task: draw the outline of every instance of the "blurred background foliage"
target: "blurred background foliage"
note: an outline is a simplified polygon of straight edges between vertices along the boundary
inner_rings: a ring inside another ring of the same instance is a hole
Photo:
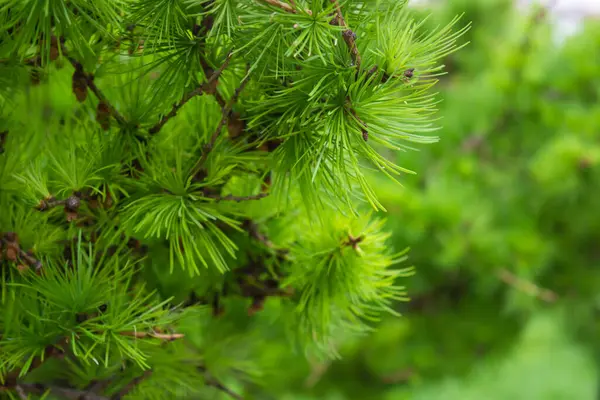
[[[586,19],[577,34],[558,40],[551,20],[542,7],[516,11],[511,0],[446,0],[413,10],[422,16],[429,15],[428,27],[439,25],[464,12],[463,22],[472,21],[473,27],[463,39],[471,44],[446,60],[448,75],[441,77],[441,143],[390,156],[419,174],[405,177],[401,188],[382,179],[376,182],[398,250],[410,245],[410,257],[418,272],[409,285],[412,302],[398,306],[403,318],[388,318],[371,336],[344,345],[341,360],[328,364],[302,365],[295,357],[281,362],[290,372],[288,381],[270,382],[282,387],[282,399],[427,399],[529,399],[597,399],[600,358],[600,125],[600,20]]]

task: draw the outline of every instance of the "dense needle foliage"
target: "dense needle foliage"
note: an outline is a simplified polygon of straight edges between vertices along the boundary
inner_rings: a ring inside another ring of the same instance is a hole
[[[208,396],[276,398],[287,373],[279,365],[284,359],[329,359],[338,355],[342,343],[373,328],[382,314],[395,313],[395,302],[405,300],[404,277],[411,274],[404,245],[394,250],[382,220],[370,212],[384,209],[368,177],[375,172],[395,182],[407,169],[390,161],[388,154],[437,140],[435,84],[443,73],[442,59],[457,50],[468,25],[454,16],[433,28],[411,15],[404,1],[154,0],[0,0],[0,259],[2,288],[0,322],[0,389],[5,396],[85,399],[150,398],[204,398]]]

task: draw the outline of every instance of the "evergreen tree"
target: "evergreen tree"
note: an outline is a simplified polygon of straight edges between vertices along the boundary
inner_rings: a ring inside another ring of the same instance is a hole
[[[384,209],[368,178],[374,171],[394,181],[409,170],[390,161],[390,154],[435,141],[437,99],[432,89],[443,72],[442,59],[459,48],[457,40],[469,28],[454,17],[433,28],[411,15],[405,1],[153,0],[0,0],[0,80],[0,264],[2,276],[0,326],[0,391],[10,398],[124,399],[205,398],[216,393],[226,397],[276,398],[295,369],[306,368],[300,357],[332,359],[346,341],[370,331],[381,314],[396,313],[394,303],[406,299],[404,278],[413,272],[406,262],[406,250],[392,248],[383,219],[370,212]]]

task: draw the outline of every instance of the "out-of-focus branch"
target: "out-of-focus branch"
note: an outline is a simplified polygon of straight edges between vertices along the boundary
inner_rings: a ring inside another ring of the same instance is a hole
[[[498,277],[504,282],[510,286],[524,293],[550,303],[555,302],[558,298],[557,294],[549,289],[541,288],[532,282],[528,281],[517,276],[505,269],[500,269],[497,273]]]

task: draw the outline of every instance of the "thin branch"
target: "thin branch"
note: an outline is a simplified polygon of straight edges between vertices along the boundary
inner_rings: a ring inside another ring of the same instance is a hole
[[[505,269],[500,269],[497,274],[500,279],[507,284],[524,293],[550,303],[554,302],[558,299],[558,295],[554,292],[548,289],[541,288],[529,281],[523,279],[517,276]]]
[[[21,385],[17,385],[15,388],[15,390],[21,400],[27,400],[28,398],[27,393],[26,395],[25,391]]]
[[[81,196],[73,195],[63,200],[58,200],[54,197],[50,197],[46,199],[41,200],[37,208],[40,211],[46,211],[52,208],[60,206],[64,206],[65,210],[75,212],[80,207],[81,203]]]
[[[311,371],[309,375],[304,382],[304,386],[309,389],[312,389],[321,379],[329,369],[331,365],[331,361],[326,361],[324,362],[319,362],[312,365]]]
[[[235,196],[231,194],[225,196],[211,195],[205,195],[206,197],[214,199],[218,202],[223,201],[233,201],[237,202],[257,200],[263,199],[269,195],[269,193],[260,193],[255,195],[241,196]]]
[[[48,386],[41,384],[22,383],[15,386],[15,389],[19,395],[29,393],[39,395],[49,392],[59,398],[70,400],[110,400],[106,397],[89,391],[84,391],[70,388],[66,388],[55,386]]]
[[[276,7],[277,7],[287,12],[296,14],[297,12],[294,7],[293,7],[289,4],[286,3],[279,0],[263,0],[264,2]]]
[[[387,384],[395,384],[407,382],[409,380],[414,376],[414,371],[409,368],[400,370],[390,374],[386,375],[382,378],[382,381]]]
[[[240,395],[236,393],[222,384],[219,380],[218,382],[215,378],[207,378],[205,382],[206,382],[206,384],[215,388],[225,393],[234,399],[239,400],[244,400],[243,396]]]
[[[114,396],[113,396],[112,400],[119,400],[126,396],[128,394],[135,389],[136,386],[141,382],[151,376],[152,372],[151,370],[147,370],[141,375],[137,377],[136,377],[131,381],[124,387]]]
[[[243,221],[243,226],[248,232],[251,237],[264,245],[269,249],[275,252],[276,255],[281,258],[285,258],[289,253],[289,249],[283,248],[277,248],[275,244],[264,234],[260,232],[258,224],[249,219]]]
[[[139,339],[146,338],[153,338],[170,341],[183,338],[186,335],[178,333],[169,333],[145,332],[141,332],[135,331],[133,332],[120,332],[119,334],[123,336],[135,337]]]
[[[330,0],[335,5],[336,11],[336,16],[334,20],[335,24],[341,27],[346,28],[342,33],[343,38],[350,51],[353,62],[357,69],[357,71],[360,71],[361,61],[361,57],[358,50],[356,43],[356,35],[348,26],[343,16],[340,4],[339,4],[338,0]]]
[[[247,71],[246,76],[242,80],[240,84],[225,107],[222,107],[221,111],[222,115],[220,120],[215,130],[211,136],[208,143],[206,144],[202,155],[191,171],[191,176],[195,176],[205,162],[213,148],[222,129],[227,122],[231,113],[233,106],[237,101],[242,91],[248,82],[250,77],[249,69]]]
[[[80,62],[69,56],[67,50],[62,40],[60,43],[62,53],[69,61],[75,69],[76,73],[83,79],[84,79],[87,86],[95,95],[101,103],[103,103],[108,109],[110,113],[117,122],[122,126],[128,125],[125,119],[108,100],[102,92],[96,85],[94,81],[94,77],[92,73],[87,73],[83,70],[83,66]]]
[[[42,267],[42,263],[34,257],[23,250],[22,249],[19,244],[17,235],[11,232],[7,233],[0,233],[0,249],[6,248],[7,256],[11,261],[16,261],[17,259],[21,259],[25,261],[29,266],[34,268],[36,272],[41,271]]]
[[[4,147],[6,143],[7,138],[9,131],[7,130],[5,130],[0,132],[0,156],[3,152],[4,154],[5,149]]]
[[[356,111],[352,106],[349,98],[347,98],[346,103],[347,108],[351,114],[356,120],[359,123],[362,135],[364,141],[368,141],[369,136],[367,128],[367,124],[359,117]]]
[[[210,77],[207,82],[195,89],[185,94],[179,102],[173,105],[170,112],[162,117],[159,122],[149,129],[149,133],[152,135],[158,133],[167,122],[176,115],[180,108],[182,107],[194,97],[206,93],[214,94],[221,105],[222,97],[216,92],[216,82],[224,70],[229,65],[233,52],[229,52],[225,61]]]
[[[262,243],[267,247],[271,249],[275,247],[268,237],[260,232],[258,225],[251,220],[247,219],[249,220],[245,220],[243,225],[247,230],[251,237]]]
[[[205,385],[211,386],[219,390],[228,395],[232,398],[236,400],[245,400],[242,396],[234,392],[219,381],[215,378],[209,375],[208,370],[204,366],[199,366],[198,369],[200,371],[204,374],[205,380]]]

